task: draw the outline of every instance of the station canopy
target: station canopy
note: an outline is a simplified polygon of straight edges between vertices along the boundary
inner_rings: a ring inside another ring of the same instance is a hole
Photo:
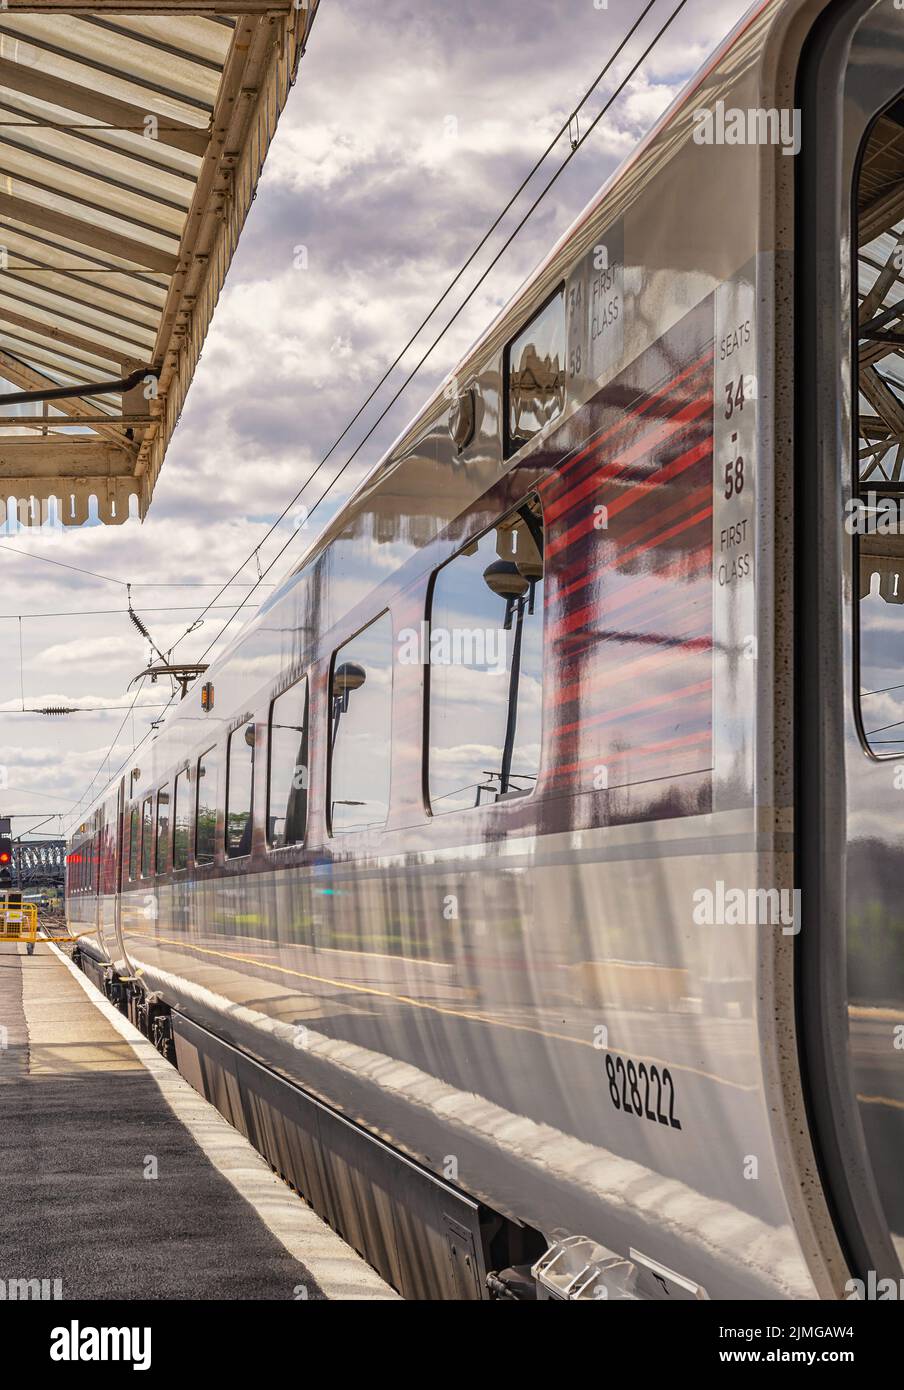
[[[898,101],[874,123],[861,165],[858,189],[858,258],[860,446],[859,477],[861,488],[889,496],[904,491],[904,101]]]
[[[873,518],[859,542],[859,597],[867,600],[878,577],[878,595],[889,604],[904,604],[904,539],[897,524],[891,531],[885,523],[889,513],[897,519],[904,503],[904,101],[897,101],[873,124],[861,163],[857,193],[858,215],[858,489],[864,519]],[[882,663],[883,677],[888,664]]]
[[[107,523],[126,520],[133,496],[143,517],[195,370],[208,327],[308,35],[318,0],[232,0],[94,0],[85,4],[43,0],[4,0],[0,10],[0,497],[29,524],[57,516],[65,525],[80,524],[94,514]]]

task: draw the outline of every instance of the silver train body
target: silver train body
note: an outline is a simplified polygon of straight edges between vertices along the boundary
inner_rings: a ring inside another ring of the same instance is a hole
[[[859,837],[858,806],[884,806],[890,847],[902,814],[849,730],[844,576],[800,569],[834,503],[815,498],[808,526],[798,518],[803,472],[850,488],[850,181],[864,131],[904,82],[903,22],[891,3],[771,2],[756,6],[526,284],[265,606],[94,806],[71,843],[67,905],[83,965],[318,1209],[406,1295],[677,1298],[842,1298],[853,1277],[895,1274],[902,1222],[882,1171],[900,1151],[901,1073],[889,1062],[864,1084],[856,1019],[895,1018],[894,997],[846,996],[843,869]],[[486,636],[524,634],[515,741],[498,733],[515,657],[493,674],[487,657],[460,679],[410,644],[438,632],[436,597],[474,636],[486,607],[446,577],[496,555],[500,619]],[[299,788],[305,794],[303,842],[274,817],[276,699],[306,681]],[[818,708],[796,715],[805,644],[836,641],[837,671],[806,670]],[[224,778],[199,817],[200,786],[228,758],[236,787],[250,765],[254,794],[227,811]],[[766,112],[765,137],[726,138],[734,113]],[[394,652],[390,667],[368,666],[367,634]],[[347,733],[358,710],[369,710],[369,738]],[[195,863],[200,818],[213,862]],[[794,392],[819,367],[806,403]],[[486,749],[475,736],[485,698]],[[802,411],[822,412],[802,437]]]

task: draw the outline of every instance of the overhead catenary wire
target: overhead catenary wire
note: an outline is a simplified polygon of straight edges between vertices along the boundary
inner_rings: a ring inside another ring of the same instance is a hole
[[[132,607],[131,596],[131,583],[127,587],[127,611],[130,620],[137,630],[148,642],[153,650],[164,664],[167,658],[156,643],[142,620]]]
[[[0,621],[15,621],[22,618],[33,620],[66,617],[79,617],[108,616],[116,614],[128,614],[129,608],[110,608],[108,609],[87,609],[32,612],[24,614],[0,614]],[[195,605],[170,606],[143,606],[142,611],[146,613],[197,612]],[[249,600],[242,600],[236,603],[214,605],[217,611],[243,607]]]
[[[6,543],[0,543],[0,550],[19,555],[28,559],[64,568],[96,578],[106,582],[117,584],[125,586],[126,581],[106,575],[101,574],[73,564],[56,560],[46,556],[37,555],[10,545]]]
[[[124,706],[99,705],[89,706],[71,706],[60,704],[55,706],[35,707],[25,707],[24,692],[23,617],[41,615],[10,615],[18,621],[18,635],[20,706],[19,710],[7,710],[6,714],[27,714],[43,716],[66,715],[89,712],[93,713],[124,709],[132,710],[132,705]],[[131,586],[127,584],[127,608],[123,610],[109,610],[109,612],[125,612],[141,635],[147,640],[162,662],[166,663],[166,658],[141,619],[131,606]],[[142,708],[166,708],[166,705],[157,705],[142,704]],[[83,612],[65,616],[84,616]]]
[[[187,588],[216,587],[222,581],[128,581],[124,579],[107,575],[82,567],[24,550],[4,542],[0,542],[0,550],[34,561],[68,569],[102,581],[125,587],[140,588]],[[235,584],[235,587],[255,587],[250,581],[245,584]],[[227,582],[229,587],[234,584],[234,579]]]
[[[133,705],[111,705],[73,706],[54,710],[52,714],[69,717],[74,714],[89,713],[101,713],[116,712],[124,710],[131,712]],[[36,715],[47,716],[49,710],[45,707],[28,707],[24,708],[0,711],[1,716],[20,715]],[[138,709],[164,709],[168,707],[168,702],[142,703],[138,705]]]
[[[20,710],[7,710],[6,713],[44,715],[52,713],[69,714],[127,709],[131,710],[132,706],[81,706],[50,711],[44,708],[26,707],[24,696],[23,619],[70,617],[85,617],[93,614],[108,615],[123,613],[127,615],[161,660],[165,663],[166,657],[151,635],[143,621],[133,608],[131,600],[131,583],[123,581],[127,591],[127,607],[101,610],[69,610],[40,613],[0,615],[0,620],[17,621],[18,630],[20,702]],[[156,613],[196,611],[192,606],[164,606],[145,610]],[[217,609],[235,610],[245,606],[249,601],[247,597],[237,603],[216,605]],[[166,705],[154,705],[142,704],[140,708],[166,708]],[[47,557],[28,557],[43,559]]]
[[[194,630],[278,527],[370,403],[479,252],[575,118],[657,1],[649,0],[582,99],[539,159],[411,337],[305,481],[248,556],[170,647],[169,654]],[[332,479],[307,514],[308,519],[328,495],[468,304],[532,215],[643,63],[685,7],[687,0],[678,0],[668,17],[590,123],[586,131],[574,140],[562,161],[480,276]],[[249,587],[246,602],[262,583],[294,539],[293,532],[263,570]],[[233,611],[201,655],[202,661],[221,638],[236,616]],[[153,730],[149,728],[138,744],[134,744],[126,760],[149,738]],[[100,768],[87,791],[75,804],[81,806],[97,780]],[[164,709],[173,702],[173,694]]]
[[[56,801],[59,800],[59,793],[52,794],[43,792],[39,792],[29,788],[19,788],[16,794],[24,796],[31,796],[46,800],[48,799]],[[31,814],[39,814],[36,811]]]
[[[261,583],[263,576],[260,571],[259,551],[261,547],[277,528],[318,472],[325,464],[387,380],[428,323],[459,281],[563,136],[570,132],[572,123],[658,0],[647,0],[646,4],[577,104],[537,159],[444,290],[387,368],[312,472],[259,542],[229,579],[223,584],[214,598],[199,614],[200,618],[215,605],[217,599],[234,583],[241,571],[253,558],[257,557],[258,571],[257,581],[249,586],[253,591]],[[26,558],[63,566],[105,581],[126,586],[130,582],[42,556],[33,555],[4,543],[0,548],[19,554]],[[566,164],[583,142],[582,139],[572,143],[570,155],[565,159]],[[383,418],[382,415],[358,447],[360,449]],[[197,626],[197,619],[183,635]],[[405,383],[406,388],[413,378],[413,373]],[[540,196],[542,198],[548,190],[549,184]]]
[[[494,268],[544,198],[661,38],[686,4],[688,0],[679,0],[670,15],[594,118],[583,135],[577,139],[558,168],[537,196],[468,293],[426,350],[355,448],[330,481],[307,515],[308,519],[326,497],[403,393]],[[198,659],[203,660],[217,643],[234,618],[232,613]],[[276,553],[263,572],[262,578],[268,574],[294,539],[293,532]],[[171,653],[190,631],[190,626],[170,648]],[[290,508],[302,493],[310,480],[309,478],[286,510]],[[228,584],[215,596],[220,598]],[[248,597],[255,591],[253,585]]]
[[[48,813],[44,814],[31,812],[32,816],[36,814],[43,817],[34,825],[27,830],[19,832],[15,838],[20,841],[25,834],[31,834],[38,830],[41,826],[54,819],[62,819],[59,812]],[[30,818],[28,813],[14,813],[17,818]],[[60,825],[60,836],[61,838],[62,827]]]
[[[217,593],[211,603],[198,615],[201,619],[212,604],[226,591],[248,563],[258,555],[261,547],[275,531],[334,452],[370,404],[443,303],[487,243],[492,235],[563,136],[568,134],[574,120],[622,52],[642,22],[659,0],[648,0],[645,5],[580,100],[556,133],[470,253],[404,345],[396,355],[369,393],[298,490],[286,505],[255,548],[247,556]],[[572,144],[571,149],[559,171],[568,163],[583,142],[584,137]],[[358,446],[359,450],[385,416],[385,411],[370,429]],[[406,389],[425,359],[422,360],[403,385],[402,390]],[[529,216],[548,191],[550,183],[530,209]],[[484,276],[459,309],[459,314],[482,282]],[[624,82],[603,109],[604,113],[622,89]],[[192,625],[177,641],[172,650],[188,635]],[[457,315],[443,329],[443,336]],[[501,251],[505,251],[511,242],[507,241]],[[265,576],[272,567],[272,563],[263,572]],[[496,264],[497,257],[491,264],[490,269]],[[390,404],[394,404],[399,391]],[[280,549],[276,558],[283,553]],[[525,224],[523,220],[518,229]],[[261,577],[259,573],[258,584]]]
[[[213,587],[217,581],[207,582],[188,581],[184,582],[157,582],[135,583],[99,573],[86,568],[28,552],[0,542],[0,549],[32,560],[57,566],[127,588],[127,605],[126,609],[92,610],[103,613],[125,612],[137,628],[150,643],[162,661],[167,660],[131,606],[130,588],[166,588]],[[0,615],[0,618],[18,619],[20,627],[20,688],[23,680],[22,663],[21,624],[23,616],[34,617],[87,616],[84,610],[52,613]],[[249,595],[235,605],[208,605],[204,613],[215,607],[228,607],[241,608],[249,602]],[[162,612],[171,611],[196,611],[193,607],[184,610],[162,607],[146,611]],[[260,574],[255,585],[238,585],[235,587],[249,587],[254,591],[261,582]],[[191,625],[192,629],[198,625],[199,618]],[[22,701],[24,708],[24,695]]]
[[[155,730],[152,724],[138,742],[134,742],[126,756],[118,766],[108,777],[108,781],[113,781],[136,753],[151,736]],[[99,774],[100,768],[86,793],[63,814],[67,817],[72,817],[77,821],[79,809],[88,797]],[[109,749],[105,759],[107,761],[122,728],[130,715],[127,714]],[[173,695],[165,708],[171,703],[175,695]]]
[[[74,803],[67,814],[76,812],[90,795],[105,765],[109,768],[109,758],[130,715],[133,711],[142,688],[144,677],[139,683],[132,701],[125,715],[95,773],[89,786],[79,799]],[[131,757],[135,749],[135,744],[127,757]],[[167,708],[173,697],[162,707]],[[152,730],[148,729],[145,738],[149,736]]]

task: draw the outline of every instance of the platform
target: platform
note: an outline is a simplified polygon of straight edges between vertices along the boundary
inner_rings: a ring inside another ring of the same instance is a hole
[[[29,1297],[21,1281],[49,1281],[50,1295],[70,1299],[203,1299],[255,1300],[394,1299],[398,1296],[279,1178],[249,1145],[72,966],[59,949],[42,942],[31,957],[23,944],[0,943],[0,1174],[0,1299]]]

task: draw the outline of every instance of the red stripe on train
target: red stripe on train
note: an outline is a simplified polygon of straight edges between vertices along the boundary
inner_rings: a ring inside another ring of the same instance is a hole
[[[555,624],[550,635],[553,640],[585,626],[590,616],[597,612],[599,605],[595,603],[589,603],[575,610]],[[630,551],[619,555],[608,565],[601,568],[597,573],[620,568],[629,560],[657,545],[663,537],[655,537]],[[712,514],[711,505],[680,524],[669,529],[667,535],[673,537],[692,528]],[[709,560],[711,554],[710,547],[700,547],[701,552]]]
[[[711,482],[707,481],[703,486],[680,498],[670,506],[641,521],[618,538],[618,544],[625,545],[638,539],[653,528],[680,516],[685,512],[698,508],[711,496],[712,490]],[[547,607],[556,602],[560,602],[593,581],[598,574],[612,567],[608,564],[588,572],[583,568],[587,560],[583,556],[575,560],[574,564],[556,574],[556,586],[546,596],[545,603]],[[579,568],[583,571],[580,578],[570,583],[563,581],[571,570]],[[600,544],[614,543],[605,531],[599,531]]]
[[[543,494],[552,493],[566,481],[571,482],[566,476],[570,471],[596,451],[601,444],[629,428],[654,405],[668,398],[678,385],[687,381],[712,362],[713,352],[711,347],[703,356],[650,396],[638,398],[634,405],[627,407],[616,422],[595,435],[591,435],[573,456],[564,455],[555,473],[541,483],[540,490]]]
[[[665,421],[660,422],[640,435],[624,452],[601,468],[592,470],[584,480],[574,485],[561,497],[554,501],[544,502],[544,521],[548,525],[575,506],[590,494],[597,492],[602,484],[610,481],[638,459],[651,452],[712,408],[712,393],[690,402]]]
[[[699,461],[712,454],[712,437],[708,436],[672,461],[662,466],[648,478],[636,484],[610,504],[607,511],[609,520],[649,494],[656,488],[678,476]],[[595,516],[591,513],[580,522],[547,543],[547,555],[551,557],[578,540],[595,527]]]
[[[675,564],[653,574],[645,574],[619,593],[606,596],[606,614],[610,621],[617,616],[622,623],[638,612],[641,617],[648,617],[652,611],[642,605],[650,589],[660,590],[674,580],[681,580],[696,585],[696,600],[708,593],[708,582],[705,591],[701,585],[698,573],[711,565],[711,552],[708,546],[690,554],[693,564],[687,564],[684,558]],[[564,643],[570,639],[573,643],[586,638],[590,629],[585,629],[561,634],[557,641]],[[568,652],[568,657],[574,657],[593,643],[586,642],[584,647],[574,647]],[[685,595],[694,591],[685,588]]]
[[[673,640],[668,647],[629,658],[618,664],[610,665],[603,671],[582,674],[579,680],[559,688],[547,703],[547,707],[561,706],[591,695],[599,689],[609,689],[629,680],[654,672],[658,668],[666,666],[670,657],[710,652],[713,640],[708,632],[701,632],[682,634],[680,639]]]

